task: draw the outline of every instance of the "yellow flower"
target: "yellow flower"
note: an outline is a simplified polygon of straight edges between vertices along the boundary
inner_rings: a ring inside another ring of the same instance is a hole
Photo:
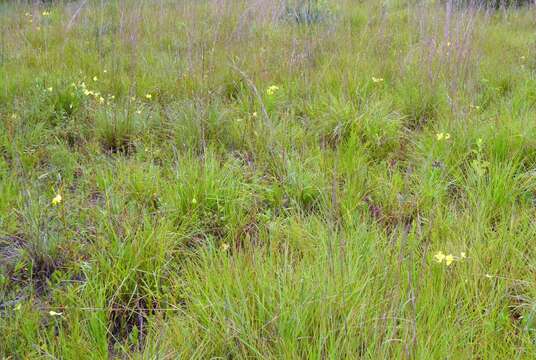
[[[460,258],[462,259],[466,258],[466,253],[465,252],[461,252],[460,254]]]
[[[445,261],[446,255],[444,254],[441,251],[437,252],[434,256],[435,260],[439,263],[441,263],[444,259]]]
[[[436,134],[436,139],[439,141],[445,140],[449,140],[451,137],[450,133],[445,133],[441,132]]]
[[[142,112],[142,111],[138,109],[136,112],[137,114],[141,114]]]
[[[46,89],[50,92],[54,91],[53,90],[53,87],[49,87]]]
[[[193,203],[191,204],[197,204],[197,201],[195,197],[194,197],[191,202]]]
[[[93,78],[93,82],[94,80],[95,82],[99,80],[98,79],[97,76],[94,76]]]
[[[447,266],[450,266],[453,262],[455,259],[453,255],[451,254],[445,256],[445,262]]]
[[[276,93],[275,92],[279,90],[279,87],[275,85],[273,85],[269,87],[268,88],[266,91],[269,96],[271,96]]]
[[[252,115],[255,119],[257,116],[257,112],[253,112]]]
[[[53,198],[51,203],[55,206],[61,203],[62,202],[62,198],[61,194],[58,193],[54,198]]]
[[[45,10],[42,14],[42,16],[46,16],[45,17],[50,15],[50,12],[46,11]]]
[[[221,248],[222,251],[227,251],[230,247],[230,245],[226,243],[222,243]]]
[[[22,305],[23,304],[19,303],[15,306],[14,310],[16,311],[20,311],[22,307]]]
[[[49,310],[49,315],[52,316],[62,316],[62,313],[60,312],[56,312],[52,310],[50,312]]]
[[[372,79],[373,82],[375,83],[379,83],[384,81],[384,79],[382,78],[377,78],[373,76]]]
[[[150,100],[151,98],[152,100],[152,95],[149,93],[145,95],[146,98]]]

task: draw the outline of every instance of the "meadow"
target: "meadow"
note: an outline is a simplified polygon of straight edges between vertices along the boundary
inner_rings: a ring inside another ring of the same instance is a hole
[[[534,359],[536,351],[536,6],[473,6],[465,1],[355,0],[106,0],[61,1],[0,1],[0,359]]]

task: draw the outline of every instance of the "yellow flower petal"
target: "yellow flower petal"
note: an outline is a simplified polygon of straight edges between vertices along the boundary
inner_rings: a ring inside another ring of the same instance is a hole
[[[53,206],[60,204],[62,200],[62,198],[61,194],[58,193],[52,200],[52,205],[55,205]]]
[[[438,252],[434,255],[435,260],[439,263],[440,263],[444,260],[446,256],[440,251]]]

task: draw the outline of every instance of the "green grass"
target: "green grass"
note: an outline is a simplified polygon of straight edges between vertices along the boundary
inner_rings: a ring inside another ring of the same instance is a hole
[[[200,358],[319,359],[532,359],[536,350],[536,124],[534,120],[536,100],[535,8],[481,9],[445,6],[445,2],[313,1],[310,7],[299,1],[282,6],[278,1],[86,1],[30,5],[25,2],[0,2],[0,357],[8,359]],[[454,257],[453,263],[435,261],[438,251]],[[51,203],[59,193],[63,201]]]

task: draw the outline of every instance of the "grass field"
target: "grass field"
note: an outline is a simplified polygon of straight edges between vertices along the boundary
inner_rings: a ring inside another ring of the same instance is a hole
[[[312,1],[310,6],[272,0],[84,0],[34,4],[0,1],[0,359],[246,359],[532,359],[536,357],[536,11],[534,7],[492,9],[458,6],[450,1]]]

